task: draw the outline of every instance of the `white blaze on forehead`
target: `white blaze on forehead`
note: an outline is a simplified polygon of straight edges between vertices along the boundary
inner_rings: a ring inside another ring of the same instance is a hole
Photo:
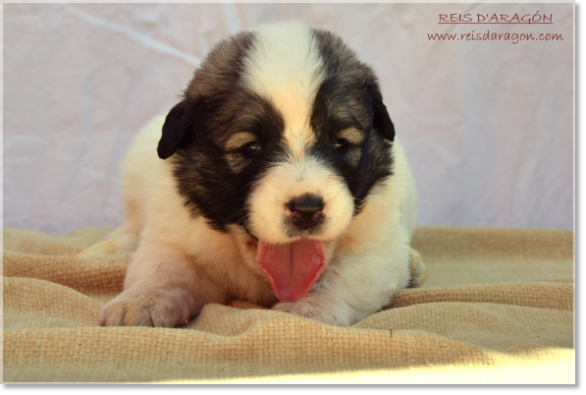
[[[255,37],[254,45],[244,60],[245,69],[244,79],[248,87],[264,98],[270,101],[283,117],[285,126],[285,138],[295,156],[303,156],[303,148],[315,138],[310,126],[310,119],[312,106],[315,95],[323,78],[322,72],[323,68],[321,59],[310,30],[307,26],[299,22],[292,22],[285,24],[267,24],[254,29]]]

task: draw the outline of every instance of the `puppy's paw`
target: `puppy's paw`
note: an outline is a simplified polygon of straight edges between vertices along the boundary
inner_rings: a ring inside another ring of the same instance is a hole
[[[96,244],[76,254],[76,257],[81,258],[128,258],[136,249],[138,241],[138,236],[133,233],[115,231],[108,240]]]
[[[421,258],[420,254],[415,250],[411,248],[410,261],[411,275],[411,279],[410,288],[422,287],[426,281],[428,277],[427,269]]]
[[[350,308],[344,309],[339,306],[336,306],[320,299],[319,297],[309,295],[295,302],[281,302],[275,305],[272,309],[293,314],[315,320],[332,325],[341,326],[348,326],[356,322],[354,315],[350,310]]]
[[[104,326],[129,326],[172,327],[187,323],[190,317],[189,307],[178,298],[172,291],[159,290],[140,292],[130,290],[122,293],[114,299],[103,306],[99,314],[98,321],[99,325]]]
[[[82,258],[98,258],[109,257],[117,253],[118,247],[116,239],[111,239],[99,243],[92,246],[87,249],[80,252],[75,257]]]

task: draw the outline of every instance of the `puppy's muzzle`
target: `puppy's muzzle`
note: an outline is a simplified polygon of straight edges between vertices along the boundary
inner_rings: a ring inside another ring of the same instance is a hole
[[[293,225],[294,225],[301,230],[307,230],[320,224],[324,218],[323,210],[325,205],[323,199],[319,196],[308,194],[303,195],[293,199],[287,204],[287,208],[289,209]]]

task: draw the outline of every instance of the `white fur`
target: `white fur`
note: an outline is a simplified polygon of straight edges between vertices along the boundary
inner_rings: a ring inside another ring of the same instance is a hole
[[[294,240],[287,236],[283,225],[284,219],[287,215],[285,206],[291,199],[307,193],[312,193],[322,197],[325,203],[323,212],[325,220],[320,233],[314,236],[315,239],[323,241],[332,241],[347,227],[352,218],[354,203],[350,192],[342,180],[317,159],[312,157],[302,159],[290,158],[290,162],[286,162],[274,168],[265,176],[260,184],[252,191],[250,199],[251,205],[251,214],[249,228],[252,233],[261,240],[270,243],[286,243]]]
[[[353,217],[353,199],[344,182],[316,158],[306,155],[305,148],[315,139],[309,123],[311,104],[321,80],[319,57],[309,43],[307,27],[293,22],[278,29],[271,25],[257,29],[262,46],[246,58],[247,84],[272,102],[282,114],[285,122],[285,138],[289,149],[287,161],[269,171],[253,190],[249,199],[251,232],[261,240],[272,243],[291,242],[282,226],[286,203],[292,198],[308,192],[321,195],[325,201],[323,231],[314,237],[325,242],[327,267],[309,294],[295,302],[275,304],[276,309],[338,325],[350,325],[388,304],[394,293],[407,286],[410,276],[410,241],[416,220],[416,193],[404,152],[397,139],[393,144],[393,175],[372,189],[361,213]],[[145,126],[136,138],[122,166],[121,174],[126,216],[124,224],[112,234],[111,241],[117,246],[116,255],[133,254],[122,293],[102,308],[98,322],[103,325],[141,325],[172,326],[181,324],[197,313],[205,303],[226,303],[233,298],[270,306],[276,301],[266,277],[255,264],[256,246],[244,231],[234,225],[227,234],[210,229],[203,217],[193,219],[177,191],[169,160],[160,160],[155,153],[164,118],[158,117]]]
[[[411,250],[409,244],[415,227],[417,198],[413,180],[401,145],[396,138],[393,148],[394,160],[394,175],[373,191],[368,198],[368,202],[362,212],[354,218],[344,233],[335,242],[336,246],[335,255],[331,260],[319,281],[307,296],[295,302],[279,303],[273,308],[337,325],[347,326],[371,314],[390,302],[392,295],[407,286],[411,274],[409,265]]]
[[[103,307],[100,316],[100,324],[115,325],[121,318],[125,324],[148,323],[150,318],[155,326],[170,326],[185,322],[193,312],[208,302],[225,303],[232,299],[240,299],[263,305],[272,303],[272,291],[262,272],[254,265],[254,252],[246,243],[248,236],[235,228],[228,235],[209,229],[203,218],[192,219],[175,190],[169,162],[158,159],[154,151],[164,119],[160,117],[151,122],[137,137],[122,167],[123,190],[127,212],[125,223],[111,235],[118,243],[118,253],[132,253],[140,236],[140,242],[129,267],[123,293]],[[394,159],[394,175],[374,190],[362,212],[353,219],[343,234],[336,239],[326,242],[328,266],[310,294],[296,302],[278,304],[273,308],[339,325],[349,325],[371,314],[387,303],[395,292],[405,287],[409,280],[409,243],[415,225],[416,211],[416,195],[403,151],[396,140],[393,147]],[[160,292],[173,283],[173,292]],[[142,313],[142,322],[135,321]],[[272,180],[263,184],[270,187]]]
[[[271,24],[263,25],[254,30],[257,34],[260,43],[246,58],[245,63],[247,71],[244,78],[251,89],[270,101],[283,116],[285,123],[285,138],[294,158],[302,160],[304,156],[304,148],[315,139],[309,123],[311,106],[320,83],[323,79],[321,73],[322,63],[315,48],[311,45],[312,41],[309,30],[306,25],[298,22],[277,25]]]

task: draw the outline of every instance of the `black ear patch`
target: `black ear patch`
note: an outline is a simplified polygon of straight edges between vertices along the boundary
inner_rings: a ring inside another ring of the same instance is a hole
[[[162,131],[162,136],[159,142],[157,150],[158,156],[162,159],[166,159],[173,155],[184,140],[196,121],[197,113],[194,109],[195,106],[187,100],[184,100],[171,109],[165,120]]]
[[[369,89],[370,96],[371,96],[373,112],[373,125],[374,129],[381,133],[386,139],[390,141],[394,141],[395,133],[395,129],[393,124],[388,113],[386,106],[384,105],[380,91],[377,86],[370,86]]]

